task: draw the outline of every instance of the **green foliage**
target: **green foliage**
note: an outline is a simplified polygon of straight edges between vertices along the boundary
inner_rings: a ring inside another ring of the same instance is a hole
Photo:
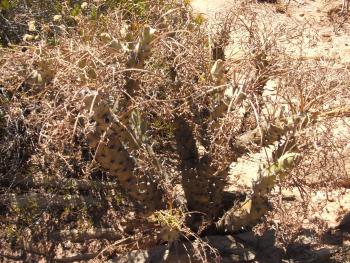
[[[145,15],[147,8],[147,2],[149,1],[139,0],[106,0],[105,3],[108,7],[113,9],[114,8],[122,6],[125,6],[128,11],[134,14],[141,16],[141,17]]]
[[[10,7],[10,1],[8,0],[1,0],[0,5],[0,11],[5,11],[9,9]]]
[[[167,122],[158,118],[157,119],[156,118],[152,124],[153,127],[163,133],[164,133],[165,136],[170,137],[174,137],[175,129],[174,124],[170,123],[172,122]]]
[[[184,215],[181,210],[173,209],[169,209],[171,210],[162,210],[154,212],[148,219],[152,222],[160,226],[161,228],[161,236],[162,240],[170,242],[176,241],[178,239],[183,228],[184,219]]]
[[[203,25],[205,21],[205,17],[201,14],[197,14],[194,19],[194,22],[198,25]]]
[[[97,3],[92,2],[82,8],[83,0],[77,1],[67,0],[63,1],[55,0],[51,1],[41,0],[29,0],[24,3],[20,1],[0,0],[0,11],[3,13],[4,21],[0,18],[0,24],[4,24],[0,37],[0,45],[6,46],[10,43],[15,44],[21,42],[28,29],[27,24],[28,21],[35,21],[38,26],[37,29],[41,39],[46,40],[49,45],[56,46],[57,42],[56,38],[60,31],[58,28],[53,29],[51,25],[53,21],[52,20],[55,15],[62,15],[62,19],[59,23],[68,27],[73,28],[77,26],[77,21],[76,17],[82,16],[89,19],[97,21],[110,11],[117,8],[128,11],[124,15],[136,18],[145,19],[148,8],[149,2],[147,1],[134,0],[130,1],[126,0],[108,0]],[[42,31],[43,28],[50,28],[49,32]],[[54,24],[59,24],[55,20]]]
[[[79,4],[75,4],[74,6],[70,11],[70,15],[73,16],[78,16],[81,12],[81,6]]]
[[[12,239],[16,239],[20,237],[20,234],[16,226],[17,225],[11,224],[10,223],[6,225],[4,231],[7,238]]]
[[[98,18],[98,11],[96,7],[92,7],[90,17],[92,20],[97,20]]]

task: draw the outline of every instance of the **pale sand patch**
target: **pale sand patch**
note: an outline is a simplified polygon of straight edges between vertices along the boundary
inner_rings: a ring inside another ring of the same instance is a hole
[[[192,0],[191,4],[195,12],[201,13],[207,16],[212,16],[216,13],[219,12],[223,12],[227,11],[230,7],[232,7],[234,2],[236,2],[232,0],[230,1],[224,0]]]

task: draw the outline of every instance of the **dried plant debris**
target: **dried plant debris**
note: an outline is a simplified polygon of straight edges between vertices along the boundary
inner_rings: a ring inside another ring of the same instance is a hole
[[[274,227],[277,250],[290,252],[309,228],[314,227],[313,238],[321,240],[329,226],[316,214],[317,208],[323,216],[328,210],[327,201],[337,198],[331,190],[341,189],[345,197],[349,180],[348,150],[350,106],[349,71],[346,67],[335,67],[332,60],[308,59],[290,55],[290,48],[303,45],[292,41],[307,25],[279,24],[270,29],[272,13],[258,13],[247,3],[239,5],[224,17],[219,17],[208,26],[204,18],[193,13],[188,1],[134,1],[53,1],[49,3],[30,1],[25,5],[19,2],[0,1],[1,44],[0,55],[0,226],[0,256],[7,260],[71,262],[81,260],[117,260],[120,255],[137,255],[131,250],[168,246],[170,251],[177,244],[194,253],[192,259],[201,262],[211,262],[227,255],[234,261],[259,259],[258,244],[263,238],[246,231],[254,230],[257,235]],[[344,224],[331,231],[333,240],[345,240]],[[321,198],[324,190],[330,193],[321,204],[307,201]],[[251,250],[224,233],[233,235],[243,243],[251,245]],[[253,182],[239,190],[248,177]],[[250,166],[249,159],[256,160],[256,167]],[[345,248],[338,251],[339,256],[347,253]],[[250,243],[244,234],[251,235]],[[345,207],[338,220],[346,213]],[[213,233],[221,237],[206,236]],[[288,198],[283,194],[290,191]]]

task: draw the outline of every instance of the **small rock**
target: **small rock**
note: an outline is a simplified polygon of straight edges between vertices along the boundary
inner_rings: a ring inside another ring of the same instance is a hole
[[[88,5],[88,3],[87,2],[83,2],[81,5],[81,9],[83,9],[83,10],[87,9]]]
[[[28,30],[31,32],[35,32],[36,30],[35,21],[29,21],[28,24]]]
[[[35,36],[29,34],[25,34],[23,37],[23,41],[33,41],[35,38]]]
[[[55,22],[58,22],[62,20],[62,15],[56,15],[53,17],[53,21]]]

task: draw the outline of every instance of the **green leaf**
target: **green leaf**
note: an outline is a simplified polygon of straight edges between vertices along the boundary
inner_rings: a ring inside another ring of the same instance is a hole
[[[97,20],[98,18],[98,12],[96,7],[93,7],[91,11],[90,19],[91,18],[93,20]]]
[[[0,11],[5,11],[9,9],[10,7],[10,1],[8,0],[1,0],[0,5]]]
[[[70,15],[74,17],[75,16],[79,15],[81,11],[81,6],[77,4],[76,4],[72,10],[70,11]]]

